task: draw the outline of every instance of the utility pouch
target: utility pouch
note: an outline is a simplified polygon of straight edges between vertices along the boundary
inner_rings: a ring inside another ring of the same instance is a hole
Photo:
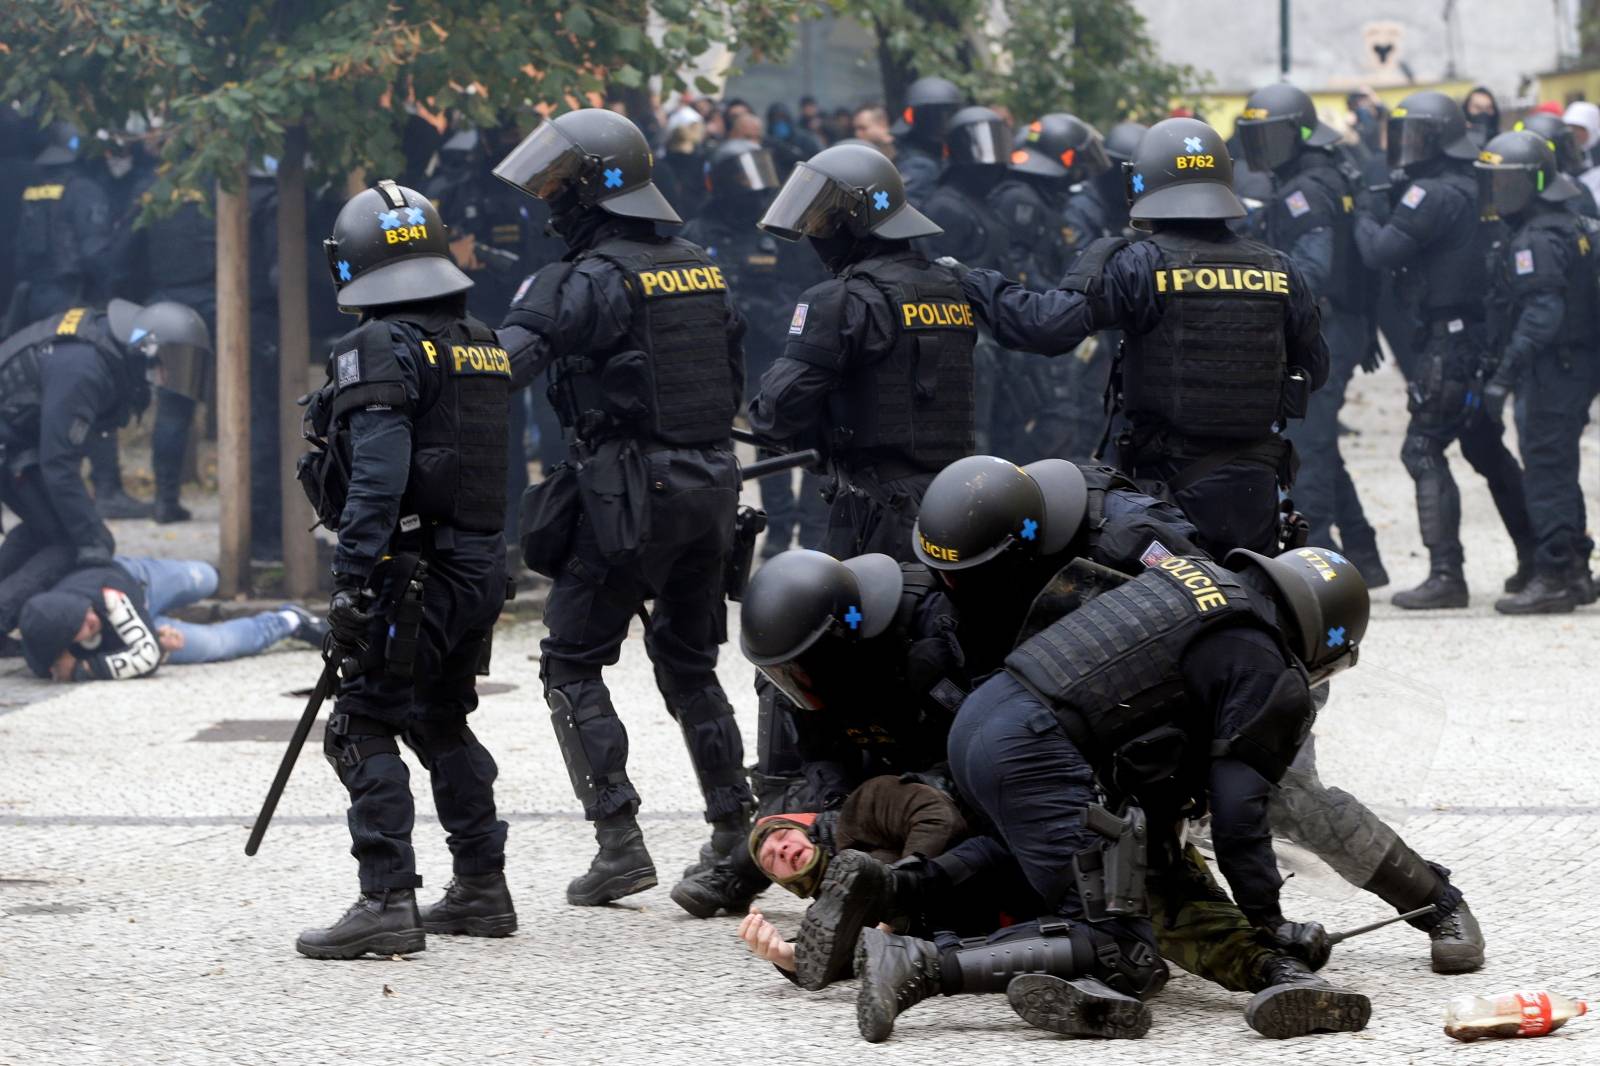
[[[1086,807],[1086,826],[1108,841],[1097,848],[1079,852],[1073,859],[1074,874],[1089,921],[1098,921],[1113,917],[1147,917],[1149,913],[1146,885],[1148,866],[1148,832],[1143,809],[1130,805],[1120,819],[1098,804]]]
[[[1309,380],[1304,371],[1298,368],[1291,368],[1285,376],[1282,387],[1280,409],[1282,418],[1304,418],[1307,413],[1311,389]]]
[[[493,633],[492,629],[485,633],[480,646],[478,661],[475,672],[475,676],[489,676],[492,657]]]
[[[530,570],[552,579],[558,574],[568,558],[573,534],[580,514],[578,498],[578,474],[568,463],[561,463],[548,472],[541,482],[528,486],[522,497],[519,514],[519,544],[523,560]]]
[[[649,534],[650,504],[648,493],[648,464],[636,441],[624,438],[604,442],[596,446],[590,456],[579,465],[576,476],[582,508],[593,529],[599,551],[609,564],[626,563],[636,556]]]
[[[428,562],[416,556],[406,555],[396,557],[395,562],[397,566],[396,581],[397,596],[389,615],[389,625],[384,652],[385,672],[392,678],[400,680],[412,680],[423,617],[423,592],[428,570]]]
[[[768,522],[765,511],[746,505],[741,505],[736,513],[732,551],[727,560],[725,574],[725,593],[728,600],[740,602],[752,569],[756,541],[760,533],[766,529]]]

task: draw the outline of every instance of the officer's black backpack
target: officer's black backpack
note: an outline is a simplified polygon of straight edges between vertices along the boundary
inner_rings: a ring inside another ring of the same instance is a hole
[[[302,435],[312,449],[298,458],[296,476],[318,519],[317,524],[337,532],[348,493],[351,473],[351,452],[347,433],[342,424],[333,426],[332,409],[336,386],[330,382],[303,399],[306,409],[302,422]]]

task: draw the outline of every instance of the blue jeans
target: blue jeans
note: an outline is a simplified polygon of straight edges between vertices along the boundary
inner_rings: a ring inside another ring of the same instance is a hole
[[[158,627],[169,626],[182,635],[185,645],[169,655],[167,661],[177,665],[215,662],[257,654],[290,635],[295,626],[279,612],[267,612],[214,624],[193,624],[166,615],[167,611],[194,603],[215,593],[218,583],[218,572],[209,564],[199,561],[117,556],[115,561],[145,585],[145,604]]]

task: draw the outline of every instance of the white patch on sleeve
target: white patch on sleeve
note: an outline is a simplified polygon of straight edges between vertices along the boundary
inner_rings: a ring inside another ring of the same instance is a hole
[[[343,388],[358,383],[360,379],[360,358],[358,350],[351,350],[338,355],[336,361],[336,383],[339,388]]]
[[[1311,208],[1303,191],[1297,190],[1284,199],[1285,204],[1291,216],[1295,218],[1299,218],[1310,212]]]
[[[1401,203],[1408,208],[1414,209],[1418,207],[1424,199],[1427,193],[1426,189],[1418,185],[1412,184],[1401,198]]]
[[[803,332],[809,308],[806,303],[798,303],[795,308],[788,331],[788,335],[799,335]]]
[[[522,299],[531,286],[536,275],[530,275],[524,278],[513,296],[512,304],[520,303]]]
[[[1520,249],[1515,252],[1514,261],[1514,267],[1516,275],[1531,275],[1535,269],[1532,249]]]
[[[122,592],[113,588],[103,588],[102,593],[110,626],[126,646],[124,651],[105,654],[104,658],[113,680],[121,680],[145,675],[154,671],[160,663],[161,653],[155,635],[145,624],[131,600]]]
[[[1173,557],[1171,551],[1157,540],[1153,540],[1140,556],[1140,563],[1147,568],[1158,564]]]

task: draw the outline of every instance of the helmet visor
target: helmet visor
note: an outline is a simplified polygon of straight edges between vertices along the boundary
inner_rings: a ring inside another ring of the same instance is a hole
[[[1292,115],[1262,120],[1241,120],[1236,127],[1245,160],[1251,169],[1261,171],[1274,170],[1295,158],[1300,136],[1297,122]]]
[[[1067,148],[1060,155],[1061,162],[1069,169],[1073,181],[1082,181],[1091,179],[1103,173],[1111,168],[1112,162],[1099,136],[1092,136],[1087,142],[1074,148]]]
[[[780,188],[780,183],[770,152],[763,149],[740,154],[719,164],[713,176],[713,181],[719,191],[747,190],[756,191]]]
[[[563,186],[582,174],[588,157],[550,121],[546,121],[512,150],[493,170],[494,176],[537,198],[548,199],[558,195]]]
[[[832,179],[802,162],[798,164],[758,224],[760,228],[786,240],[797,241],[804,237],[828,237],[833,235],[861,208],[861,198]]]
[[[1435,158],[1443,152],[1442,125],[1432,117],[1416,116],[1390,118],[1388,125],[1387,156],[1389,165],[1393,168],[1402,168]]]
[[[1480,210],[1485,214],[1503,218],[1516,215],[1526,209],[1538,191],[1540,174],[1535,168],[1504,165],[1493,165],[1480,162],[1475,164]]]
[[[964,125],[957,129],[948,132],[946,138],[950,163],[955,164],[1002,165],[1009,161],[1008,131],[1004,121],[992,120]]]
[[[154,346],[153,357],[146,377],[153,385],[198,401],[205,398],[211,354],[207,349],[185,344],[169,343]]]

